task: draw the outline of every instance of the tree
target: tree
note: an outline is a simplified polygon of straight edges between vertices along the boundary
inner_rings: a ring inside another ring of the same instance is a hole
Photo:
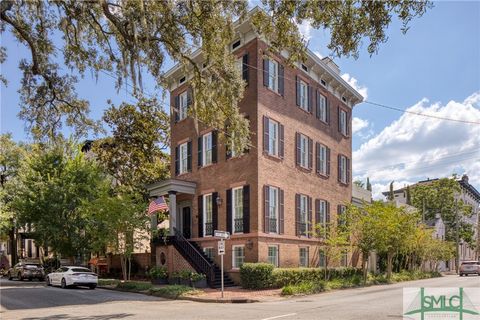
[[[366,188],[367,190],[371,192],[372,190],[372,186],[370,182],[369,177],[367,177]]]
[[[23,1],[3,0],[0,4],[1,32],[11,32],[19,42],[27,46],[31,54],[30,60],[21,60],[19,68],[23,72],[20,117],[26,121],[36,138],[48,136],[53,139],[64,124],[71,125],[79,136],[99,125],[89,118],[89,103],[75,95],[76,76],[62,70],[72,70],[83,76],[91,70],[97,77],[100,72],[113,73],[118,88],[130,77],[135,95],[142,91],[142,73],[149,73],[160,87],[167,88],[164,66],[169,58],[184,65],[194,75],[190,81],[195,97],[191,110],[193,117],[210,127],[222,129],[227,128],[229,137],[234,137],[233,145],[240,150],[244,149],[248,141],[248,122],[238,110],[237,105],[243,94],[242,80],[229,46],[236,36],[233,22],[237,19],[245,19],[248,9],[246,0],[226,1],[184,1],[102,0],[80,1],[69,0],[49,1]],[[302,38],[298,30],[298,24],[307,21],[315,28],[328,29],[331,34],[329,48],[335,56],[358,56],[362,40],[368,39],[367,51],[371,54],[376,53],[381,43],[386,42],[385,29],[391,24],[393,14],[402,22],[402,32],[408,31],[408,23],[414,18],[423,15],[432,4],[427,1],[310,1],[264,0],[262,7],[265,11],[254,11],[252,19],[255,29],[269,38],[272,51],[288,50],[290,63],[304,59],[307,40]],[[209,66],[205,70],[191,58],[191,53],[200,48]],[[61,68],[56,58],[61,52],[66,68]],[[7,58],[6,48],[0,49],[0,62]],[[64,40],[57,46],[58,39]]]
[[[389,193],[387,198],[389,201],[393,201],[394,199],[394,189],[393,185],[394,181],[392,181],[389,186]]]
[[[436,213],[439,213],[445,225],[446,241],[454,241],[456,233],[456,225],[459,224],[459,233],[461,238],[472,246],[474,245],[474,226],[464,221],[464,217],[471,217],[472,213],[472,208],[461,200],[456,200],[457,195],[461,193],[461,188],[458,182],[453,178],[443,178],[429,182],[428,184],[418,184],[413,187],[411,191],[411,202],[413,206],[420,210],[425,209],[425,220],[434,219]]]
[[[169,157],[164,151],[169,145],[169,116],[159,107],[157,99],[141,99],[136,105],[124,103],[117,107],[112,105],[104,112],[103,121],[108,125],[111,136],[95,141],[91,150],[99,164],[110,176],[114,178],[116,187],[126,191],[143,192],[146,184],[164,179],[169,176]]]
[[[364,184],[363,182],[359,180],[355,180],[354,183],[355,185],[361,188],[364,188]]]
[[[26,229],[39,246],[48,246],[57,254],[67,257],[81,257],[89,248],[90,241],[85,232],[87,222],[77,209],[83,201],[93,201],[100,189],[111,183],[95,163],[87,159],[77,146],[71,143],[66,142],[62,144],[52,145],[39,144],[31,146],[31,150],[22,163],[18,175],[15,193],[11,206],[14,211],[17,225]]]
[[[141,195],[133,192],[126,194],[113,194],[110,188],[106,188],[100,192],[98,198],[92,201],[83,201],[79,209],[84,219],[88,221],[86,229],[87,235],[91,238],[92,242],[91,248],[93,252],[107,253],[107,250],[115,254],[119,254],[121,259],[122,272],[124,280],[130,280],[131,261],[131,257],[135,249],[143,249],[144,240],[148,240],[147,232],[148,228],[148,218],[145,212],[145,203]]]
[[[406,204],[411,205],[412,203],[411,199],[411,195],[410,186],[407,186],[406,189]]]

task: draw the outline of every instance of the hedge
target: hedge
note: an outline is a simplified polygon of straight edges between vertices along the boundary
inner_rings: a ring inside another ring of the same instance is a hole
[[[316,282],[308,281],[310,282],[304,282],[294,285],[288,285],[282,288],[281,294],[284,295],[310,294],[313,294],[322,292],[327,290],[327,287],[326,282],[322,281]]]
[[[272,286],[273,280],[272,273],[275,267],[271,264],[265,263],[244,263],[240,268],[240,276],[241,284],[243,288],[252,289],[257,289],[268,288]]]

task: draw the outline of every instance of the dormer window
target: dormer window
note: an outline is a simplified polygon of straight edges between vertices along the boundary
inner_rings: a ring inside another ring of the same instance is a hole
[[[326,87],[327,85],[327,84],[322,78],[321,83],[322,85]]]
[[[345,97],[343,95],[342,97],[342,101],[346,103],[347,101]]]
[[[185,82],[186,78],[185,76],[179,79],[179,84],[181,84]]]
[[[301,64],[302,69],[306,72],[308,72],[308,68],[305,64]]]

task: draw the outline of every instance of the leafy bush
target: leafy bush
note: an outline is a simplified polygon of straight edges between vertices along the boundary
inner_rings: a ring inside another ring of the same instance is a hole
[[[175,299],[188,293],[190,294],[195,293],[198,291],[190,287],[181,285],[168,285],[170,286],[150,288],[149,293],[155,296],[157,296],[171,299]]]
[[[129,291],[144,291],[148,290],[152,288],[152,284],[147,282],[121,282],[117,284],[117,288],[118,288]]]
[[[192,282],[196,282],[207,278],[206,277],[204,274],[193,272],[191,272],[190,275],[190,279]]]
[[[273,287],[280,287],[297,284],[310,281],[316,282],[325,280],[325,268],[278,268],[273,271]],[[353,268],[339,268],[335,269],[329,269],[329,280],[340,279],[348,279],[353,278],[357,281],[361,281],[362,273],[361,269]]]
[[[155,267],[152,267],[148,272],[149,277],[153,279],[164,279],[168,278],[168,272],[167,268],[163,266],[159,267]]]
[[[98,284],[99,286],[114,285],[118,285],[120,282],[120,280],[116,279],[98,279]]]
[[[298,284],[293,285],[289,285],[282,288],[281,294],[284,295],[309,294],[313,294],[325,291],[327,287],[325,282],[323,281],[316,282],[310,281],[306,281]]]
[[[244,263],[240,268],[240,278],[241,284],[243,288],[252,289],[258,289],[267,288],[272,285],[272,273],[275,267],[271,264],[265,263]]]

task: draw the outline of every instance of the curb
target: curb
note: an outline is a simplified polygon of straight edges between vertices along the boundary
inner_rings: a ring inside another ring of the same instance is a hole
[[[261,302],[258,300],[246,298],[227,298],[229,299],[216,298],[212,299],[189,296],[182,296],[175,298],[171,298],[152,294],[147,291],[135,291],[125,290],[118,288],[99,286],[96,288],[108,290],[124,292],[141,294],[150,296],[159,297],[164,299],[175,300],[183,300],[196,302],[207,303],[250,303]]]

